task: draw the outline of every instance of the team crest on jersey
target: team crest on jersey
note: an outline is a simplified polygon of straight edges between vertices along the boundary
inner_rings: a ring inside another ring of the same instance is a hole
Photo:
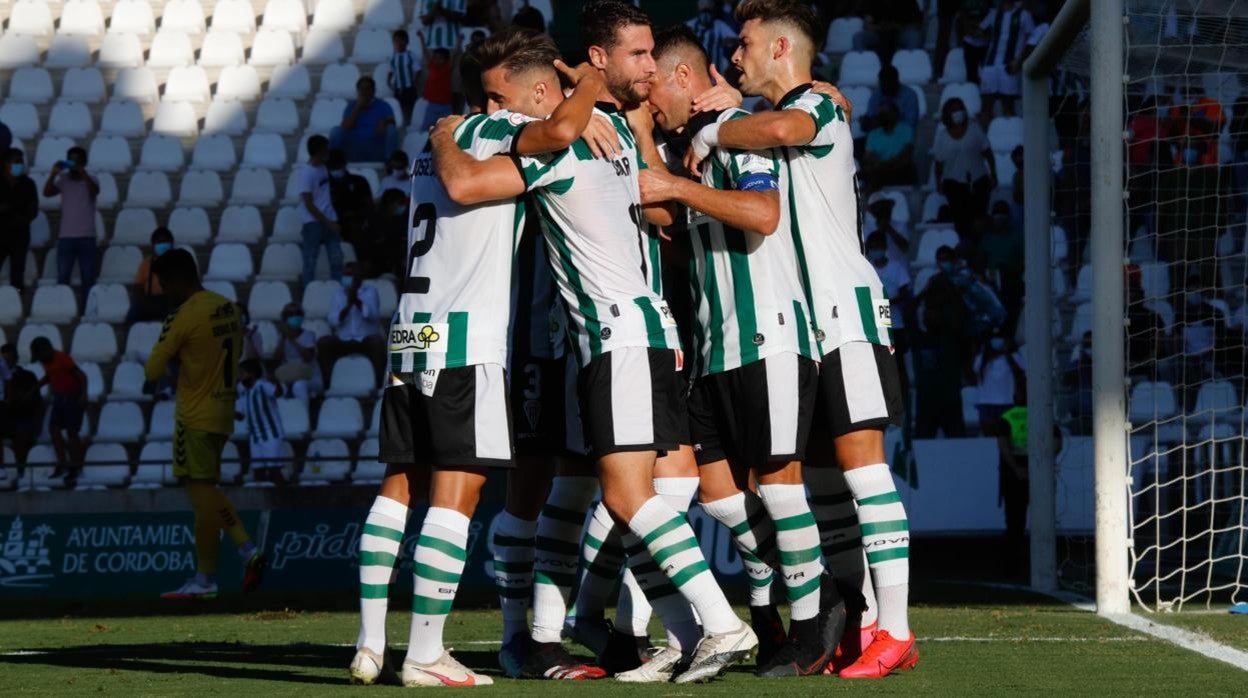
[[[600,332],[600,338],[604,341],[608,340],[612,337],[612,332],[610,327],[603,327]]]
[[[426,352],[445,351],[448,329],[446,323],[417,323],[415,324],[393,324],[390,333],[390,352]]]

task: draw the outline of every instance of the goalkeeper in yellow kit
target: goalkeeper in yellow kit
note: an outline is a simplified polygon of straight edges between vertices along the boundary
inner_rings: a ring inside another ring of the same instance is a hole
[[[231,503],[218,486],[222,451],[234,425],[237,374],[242,342],[242,329],[235,303],[202,287],[194,258],[185,250],[171,250],[157,258],[152,269],[176,310],[165,319],[161,334],[146,363],[145,374],[149,383],[165,375],[170,363],[176,361],[178,365],[173,474],[185,483],[195,514],[197,574],[177,590],[161,595],[167,599],[214,598],[218,592],[216,576],[220,529],[231,537],[245,566],[243,592],[252,591],[260,582],[266,559],[251,539]]]

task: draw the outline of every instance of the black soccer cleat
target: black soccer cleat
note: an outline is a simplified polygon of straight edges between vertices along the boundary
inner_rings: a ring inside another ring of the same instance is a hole
[[[545,643],[531,642],[526,656],[520,670],[520,677],[528,679],[572,680],[592,680],[606,678],[606,673],[602,668],[582,662],[572,657],[559,642]]]
[[[786,643],[787,637],[784,625],[776,606],[751,606],[749,610],[751,626],[759,641],[756,660],[758,666],[768,664],[775,655]]]
[[[759,664],[755,675],[765,678],[775,678],[816,675],[821,674],[831,658],[830,653],[824,650],[820,630],[822,621],[818,617],[799,621],[791,621],[789,635],[785,644],[766,664]]]
[[[861,619],[861,609],[866,605],[860,590],[850,589],[826,571],[821,576],[819,626],[822,648],[829,658],[834,657],[848,623],[849,608],[853,605]]]
[[[650,644],[648,637],[637,637],[612,628],[605,649],[598,658],[598,665],[609,675],[614,675],[630,671],[639,667],[649,659],[648,649]]]

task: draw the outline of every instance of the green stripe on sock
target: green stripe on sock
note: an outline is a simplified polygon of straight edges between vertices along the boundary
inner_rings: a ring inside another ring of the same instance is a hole
[[[682,552],[699,547],[696,538],[690,538],[679,541],[660,550],[652,554],[653,559],[661,566],[665,564],[672,557]]]
[[[764,578],[758,578],[750,577],[750,584],[755,587],[761,588],[770,586],[772,584],[774,575],[769,575]]]
[[[416,562],[414,565],[414,572],[416,576],[427,580],[452,584],[458,584],[461,578],[462,574],[445,571],[424,563]]]
[[[686,525],[685,517],[679,515],[653,530],[642,539],[643,543],[648,547],[652,542],[672,531]]]
[[[417,546],[422,547],[441,552],[454,559],[461,561],[466,561],[466,551],[461,547],[450,542],[430,536],[422,534],[418,539]]]
[[[813,515],[809,512],[804,512],[791,516],[775,520],[774,524],[776,531],[790,531],[797,530],[808,527],[815,527],[816,523]]]
[[[586,533],[584,540],[585,544],[589,547],[596,550],[600,550],[603,546],[604,542],[590,534]]]
[[[738,549],[738,553],[742,560],[756,564],[764,564],[760,558],[752,551]]]
[[[533,561],[506,561],[495,559],[493,562],[493,569],[497,572],[514,574],[531,572],[533,568]]]
[[[904,531],[908,531],[908,519],[890,521],[861,523],[861,536],[867,536]]]
[[[393,567],[397,560],[397,555],[388,552],[366,551],[361,551],[359,563],[361,567],[372,566],[378,566]]]
[[[818,559],[821,555],[821,551],[819,547],[815,547],[799,551],[780,551],[780,557],[782,565],[793,566],[804,564]]]
[[[450,613],[453,604],[453,600],[443,600],[430,598],[417,595],[413,597],[412,612],[416,614],[427,615],[446,615]]]
[[[360,586],[360,590],[359,594],[361,599],[384,599],[388,597],[388,584],[362,584]]]
[[[868,564],[872,565],[898,559],[904,559],[908,558],[908,547],[900,547],[886,550],[876,551],[868,551],[867,556]]]
[[[493,536],[493,544],[497,547],[530,547],[534,545],[534,538],[519,538],[515,537],[498,535]]]
[[[895,490],[889,492],[862,498],[857,501],[860,507],[864,506],[883,505],[897,503],[902,501],[899,493]]]
[[[709,572],[709,567],[705,560],[699,560],[670,576],[672,583],[678,587],[682,587],[695,576],[703,572]]]
[[[794,603],[810,594],[818,591],[820,587],[820,578],[816,577],[796,586],[787,587],[787,596],[791,604]]]
[[[575,573],[565,572],[539,571],[535,571],[534,576],[535,583],[537,583],[564,588],[569,588],[574,585],[576,578]]]
[[[740,536],[757,527],[766,516],[765,510],[761,508],[755,510],[753,514],[748,517],[748,519],[729,528],[735,535]]]
[[[541,509],[541,515],[553,519],[567,523],[574,524],[582,524],[586,518],[584,513],[548,504]]]
[[[535,546],[537,550],[545,551],[566,556],[576,557],[580,552],[578,544],[548,537],[538,536],[535,541]]]
[[[365,523],[363,530],[363,534],[384,538],[396,542],[401,542],[403,535],[403,531],[393,529],[373,524]]]

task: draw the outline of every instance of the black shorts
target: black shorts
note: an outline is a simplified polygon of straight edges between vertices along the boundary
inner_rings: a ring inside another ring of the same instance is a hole
[[[505,372],[499,364],[480,365],[392,375],[383,395],[378,460],[386,463],[428,465],[439,467],[513,467],[510,415],[507,404]]]
[[[595,459],[617,452],[656,451],[661,456],[688,441],[688,424],[685,399],[687,390],[682,374],[677,372],[677,351],[625,346],[600,356],[581,369],[578,378],[578,396],[591,456]]]
[[[772,462],[786,462],[804,459],[812,421],[818,385],[818,366],[813,360],[793,353],[782,353],[729,371],[705,376],[695,381],[689,400],[690,431],[698,464],[703,465],[727,459],[736,467],[758,468]]]
[[[516,456],[552,457],[564,455],[584,456],[587,451],[576,393],[576,361],[572,356],[556,359],[535,358],[513,355],[509,398],[515,442]]]
[[[904,400],[896,361],[890,347],[866,342],[850,342],[824,356],[820,370],[819,391],[813,434],[832,439],[857,431],[902,425]]]

